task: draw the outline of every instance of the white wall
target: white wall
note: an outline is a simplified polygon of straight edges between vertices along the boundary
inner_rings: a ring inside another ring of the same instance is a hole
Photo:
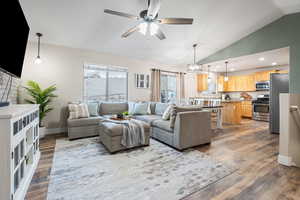
[[[128,90],[129,100],[142,100],[147,101],[150,97],[150,89],[139,89],[135,88],[134,79],[134,73],[141,73],[150,74],[150,68],[158,68],[173,71],[177,71],[177,68],[173,67],[164,66],[160,64],[152,62],[130,59],[125,57],[91,51],[87,50],[77,49],[54,45],[42,44],[41,49],[41,56],[43,63],[39,65],[34,65],[34,59],[37,53],[37,47],[36,43],[32,43],[30,42],[27,47],[26,57],[25,58],[23,71],[21,79],[23,85],[29,80],[34,80],[41,84],[42,87],[47,87],[53,84],[56,84],[58,89],[57,92],[58,98],[53,102],[54,110],[46,117],[45,122],[46,127],[51,128],[56,128],[65,127],[65,122],[62,110],[62,108],[66,106],[68,102],[82,100],[83,94],[83,66],[85,63],[92,64],[107,65],[127,67],[129,72],[128,83]]]

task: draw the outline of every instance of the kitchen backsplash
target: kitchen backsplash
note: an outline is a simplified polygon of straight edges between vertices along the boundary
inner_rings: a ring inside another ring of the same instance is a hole
[[[269,94],[269,91],[260,91],[256,92],[246,92],[253,97],[251,98],[253,99],[257,99],[257,97],[258,95]],[[241,92],[232,92],[228,93],[224,93],[227,94],[233,99],[239,99],[240,97]]]

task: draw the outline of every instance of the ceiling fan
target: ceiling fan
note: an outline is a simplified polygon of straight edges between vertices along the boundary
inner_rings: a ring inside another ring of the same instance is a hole
[[[126,38],[132,34],[138,31],[144,35],[146,35],[149,29],[149,31],[151,36],[155,35],[157,37],[161,40],[166,39],[166,37],[159,27],[159,24],[180,25],[189,25],[193,23],[193,19],[191,18],[164,18],[160,19],[158,18],[158,14],[160,7],[160,0],[148,0],[148,9],[140,12],[139,16],[134,15],[107,9],[104,10],[105,13],[115,15],[132,19],[137,20],[140,22],[139,24],[130,29],[122,35],[122,38]]]

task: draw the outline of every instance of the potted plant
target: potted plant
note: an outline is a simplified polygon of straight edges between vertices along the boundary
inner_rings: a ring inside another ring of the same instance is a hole
[[[58,97],[53,93],[56,89],[56,87],[57,86],[53,85],[45,89],[41,89],[41,88],[38,83],[37,83],[33,81],[28,81],[27,83],[27,87],[24,87],[28,93],[31,97],[31,99],[25,99],[26,102],[32,104],[39,104],[39,125],[40,129],[39,130],[40,134],[40,138],[43,138],[45,135],[45,128],[43,124],[43,120],[47,113],[48,113],[54,109],[50,106],[51,101],[52,103],[53,98]]]

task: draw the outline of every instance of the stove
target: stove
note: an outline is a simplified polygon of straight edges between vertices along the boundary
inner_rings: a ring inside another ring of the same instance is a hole
[[[269,95],[259,95],[256,100],[254,100],[252,101],[253,109],[253,119],[259,121],[266,121],[268,122],[270,118],[270,112],[269,99],[270,101]]]

